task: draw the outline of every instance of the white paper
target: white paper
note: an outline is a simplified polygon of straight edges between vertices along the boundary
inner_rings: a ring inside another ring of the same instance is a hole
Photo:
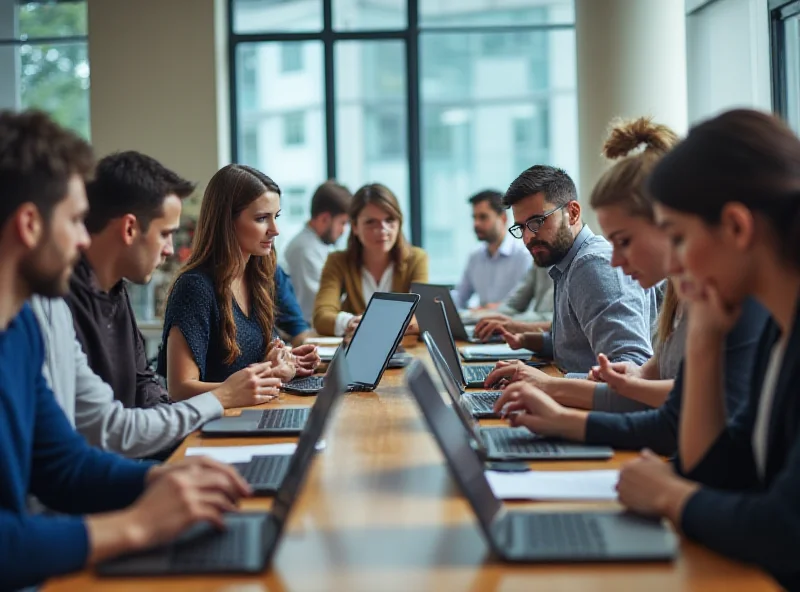
[[[512,350],[508,344],[482,344],[478,345],[465,346],[461,348],[462,353],[468,356],[478,356],[519,357],[527,358],[533,355],[533,351],[524,348],[516,350]]]
[[[337,350],[337,346],[319,346],[317,349],[318,354],[322,360],[332,360]]]
[[[500,499],[521,499],[557,501],[562,500],[617,500],[617,494],[615,487],[619,479],[619,470],[593,470],[589,471],[532,471],[517,473],[490,471],[484,472],[496,497]]]
[[[337,346],[342,342],[343,338],[341,337],[332,337],[316,336],[306,338],[305,343],[318,345],[319,346]]]
[[[191,447],[186,450],[186,456],[206,456],[223,463],[238,463],[249,462],[253,456],[284,455],[290,455],[294,453],[296,449],[296,443],[283,443],[279,444],[257,445],[212,447]]]

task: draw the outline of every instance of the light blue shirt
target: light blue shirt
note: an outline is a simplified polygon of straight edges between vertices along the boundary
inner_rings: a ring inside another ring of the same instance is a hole
[[[532,265],[532,258],[522,242],[515,239],[506,233],[503,240],[494,256],[489,253],[487,245],[483,244],[470,255],[465,271],[454,295],[456,306],[460,308],[466,308],[471,296],[477,292],[480,305],[484,306],[491,303],[499,303],[505,299],[524,277]]]
[[[596,235],[584,225],[566,256],[550,269],[555,291],[553,319],[551,333],[545,333],[545,346],[540,355],[551,357],[564,372],[588,372],[596,362],[598,353],[605,353],[612,362],[628,360],[640,366],[653,355],[651,339],[658,312],[659,298],[656,288],[645,290],[619,269],[610,265],[612,246],[602,237]]]

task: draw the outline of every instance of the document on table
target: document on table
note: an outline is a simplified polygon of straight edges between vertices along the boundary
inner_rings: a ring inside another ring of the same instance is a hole
[[[328,362],[332,360],[336,352],[338,346],[318,346],[317,351],[322,361]]]
[[[319,346],[338,346],[344,338],[340,337],[316,336],[306,338],[305,343],[309,344],[313,344]]]
[[[528,359],[535,353],[530,350],[524,349],[513,350],[506,344],[481,344],[461,347],[460,350],[465,358],[476,359],[482,357],[489,359]]]
[[[204,447],[191,447],[186,450],[186,456],[206,456],[223,463],[243,463],[251,461],[254,456],[285,455],[291,455],[295,452],[297,445],[294,443],[282,443],[278,444],[234,446]],[[320,440],[316,446],[316,450],[322,450],[325,446],[324,440]]]
[[[615,487],[619,478],[619,470],[591,470],[589,471],[546,471],[510,472],[486,471],[485,474],[496,497],[500,499],[521,499],[554,501],[569,500],[617,500],[617,493]]]

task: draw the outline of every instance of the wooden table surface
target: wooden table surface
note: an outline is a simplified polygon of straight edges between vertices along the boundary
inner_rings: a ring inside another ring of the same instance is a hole
[[[663,564],[616,564],[506,565],[493,558],[478,529],[474,515],[449,476],[443,458],[416,405],[405,387],[402,370],[388,370],[376,392],[347,394],[328,425],[325,450],[317,455],[270,569],[259,576],[236,577],[220,576],[119,579],[96,578],[90,569],[74,576],[53,580],[44,588],[48,592],[121,591],[266,592],[313,590],[403,591],[444,590],[640,591],[651,592],[686,590],[753,592],[778,589],[772,581],[756,569],[733,562],[684,539],[675,562]],[[290,438],[241,438],[209,439],[193,433],[172,458],[181,458],[187,446],[237,445],[295,441]],[[618,467],[633,454],[617,453],[611,461],[531,463],[536,469],[593,469]],[[590,504],[517,503],[512,505],[540,509],[616,506],[610,502]],[[282,394],[281,400],[261,407],[291,404],[311,404],[313,399]],[[244,501],[242,509],[265,510],[272,504],[270,498],[257,498]],[[427,359],[424,348],[412,343],[406,349]]]

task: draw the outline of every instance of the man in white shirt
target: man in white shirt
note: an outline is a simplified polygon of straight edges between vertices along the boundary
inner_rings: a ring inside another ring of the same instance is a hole
[[[346,187],[333,180],[329,180],[318,187],[313,195],[311,203],[311,218],[301,232],[292,239],[285,249],[284,256],[288,273],[305,320],[310,323],[313,316],[314,304],[319,285],[322,270],[329,253],[333,250],[336,242],[343,234],[348,222],[350,205],[352,200],[352,195]]]
[[[474,230],[478,239],[485,243],[470,255],[465,271],[454,295],[456,305],[460,308],[466,308],[472,295],[478,293],[480,308],[496,308],[520,282],[531,267],[531,259],[523,245],[508,234],[506,210],[502,204],[502,193],[492,190],[485,190],[471,197],[469,201],[473,209]]]

